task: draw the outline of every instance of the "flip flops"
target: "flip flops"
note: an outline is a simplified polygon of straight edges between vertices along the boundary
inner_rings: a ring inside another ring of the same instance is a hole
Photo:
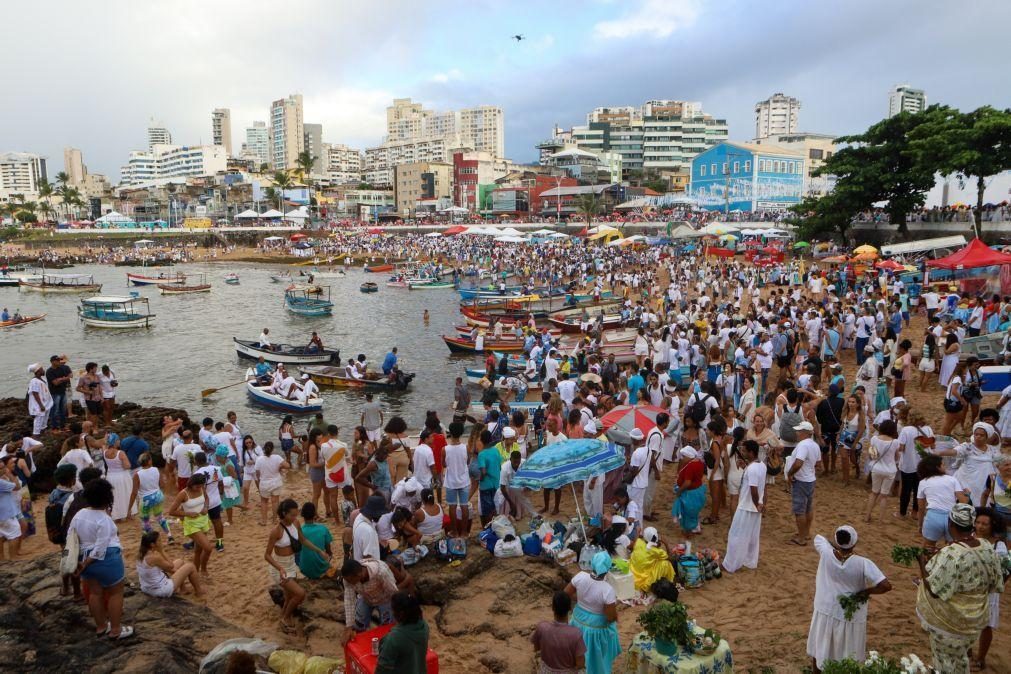
[[[127,626],[123,625],[121,628],[120,634],[114,636],[109,633],[109,639],[114,640],[121,640],[129,638],[135,635],[135,629],[131,626]]]

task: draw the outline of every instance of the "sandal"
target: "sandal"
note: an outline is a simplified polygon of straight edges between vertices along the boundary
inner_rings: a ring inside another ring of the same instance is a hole
[[[789,538],[789,543],[799,546],[806,546],[806,542],[802,542],[798,540],[795,538],[791,538],[790,540]]]
[[[96,631],[95,634],[96,638],[100,638],[104,637],[110,633],[111,627],[111,622],[107,622],[104,630],[100,632]]]
[[[115,635],[109,634],[109,638],[112,640],[121,640],[129,638],[135,635],[135,629],[131,626],[121,626],[121,630],[119,634]]]
[[[718,523],[719,522],[719,518],[706,517],[702,521],[703,524],[710,525],[714,525]]]
[[[295,634],[295,627],[281,620],[280,627],[281,631],[286,634]]]

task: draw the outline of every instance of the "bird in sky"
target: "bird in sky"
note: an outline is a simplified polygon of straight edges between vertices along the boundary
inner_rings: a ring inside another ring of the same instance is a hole
[[[521,41],[525,39],[525,36],[521,34],[517,34],[512,36],[512,39],[516,40],[517,42]]]

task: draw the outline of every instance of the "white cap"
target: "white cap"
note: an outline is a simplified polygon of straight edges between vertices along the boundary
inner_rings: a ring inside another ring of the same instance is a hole
[[[29,365],[27,369],[29,374],[33,374],[37,372],[41,367],[42,366],[38,363],[33,363]]]
[[[694,448],[690,446],[686,446],[681,448],[678,452],[678,456],[685,459],[690,460],[697,458],[698,454]]]
[[[794,426],[793,425],[793,429],[797,431],[805,431],[814,432],[814,427],[810,422],[806,421],[802,421],[802,422]]]
[[[511,427],[507,427],[502,430],[502,438],[512,438],[516,437],[516,430]]]
[[[411,477],[407,479],[405,484],[405,488],[407,492],[412,493],[420,491],[422,487],[421,483],[415,477]]]
[[[635,428],[630,432],[629,437],[633,440],[640,440],[644,439],[644,434],[642,430],[638,428]]]
[[[858,535],[855,529],[849,525],[844,525],[837,528],[835,533],[836,545],[840,548],[846,550],[853,548],[858,540]],[[850,540],[847,545],[843,545],[838,542],[838,534],[841,532],[845,532],[849,534]]]
[[[612,525],[617,524],[627,524],[628,523],[626,518],[622,516],[614,515],[611,521]]]
[[[310,375],[306,373],[303,373],[301,377],[302,380],[308,380],[310,377]]]
[[[907,402],[905,398],[901,396],[896,396],[891,399],[889,403],[889,408],[893,408],[902,404],[906,404]]]

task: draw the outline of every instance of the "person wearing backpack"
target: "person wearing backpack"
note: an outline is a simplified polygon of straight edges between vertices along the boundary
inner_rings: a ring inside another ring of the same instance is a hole
[[[77,478],[77,467],[72,464],[63,464],[56,468],[53,475],[58,485],[50,493],[44,515],[48,538],[53,543],[63,547],[66,541],[65,530],[63,526],[63,516],[65,507],[74,494],[74,488]],[[83,598],[81,591],[80,578],[72,575],[61,575],[62,583],[61,596],[70,596],[72,584],[74,600]]]
[[[720,409],[720,403],[716,395],[715,386],[712,382],[705,381],[701,383],[700,389],[691,394],[686,401],[685,406],[685,416],[689,417],[701,427],[706,425],[710,420],[712,411]]]
[[[795,429],[804,419],[804,414],[799,392],[791,387],[786,394],[787,401],[779,415],[779,436],[782,442],[783,452],[783,457],[790,456],[800,439]]]

